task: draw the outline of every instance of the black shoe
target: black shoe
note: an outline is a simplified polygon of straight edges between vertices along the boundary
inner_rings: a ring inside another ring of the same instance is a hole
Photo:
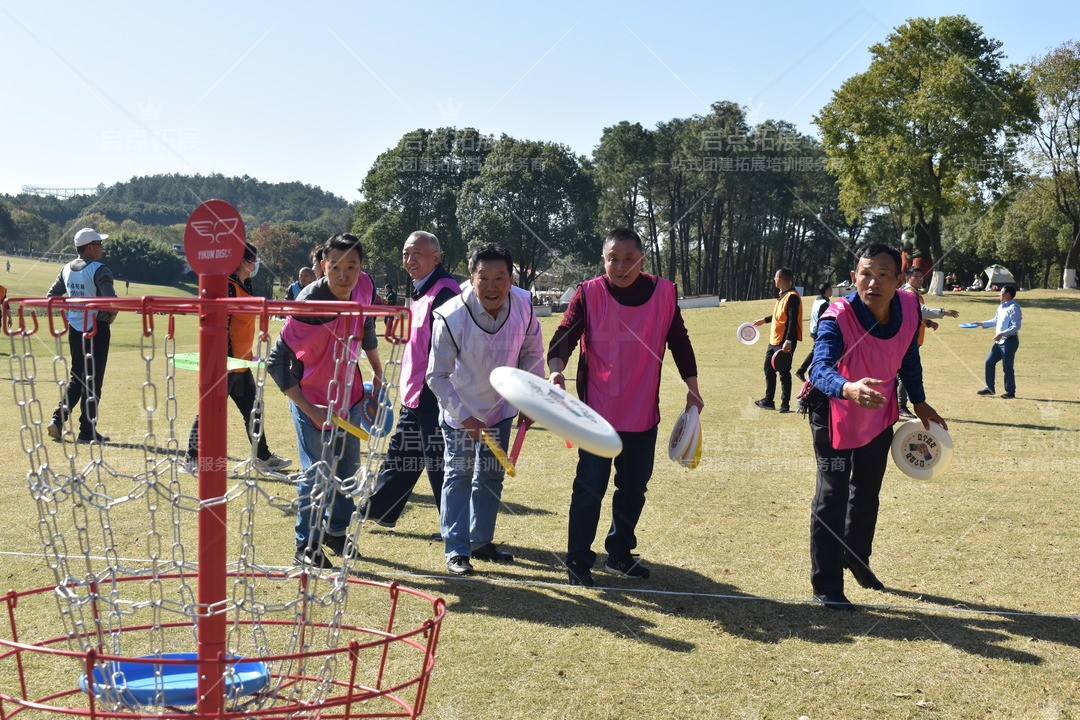
[[[814,594],[814,600],[824,605],[827,609],[844,612],[853,612],[856,608],[846,597],[841,591],[836,593],[828,593]]]
[[[873,571],[869,568],[868,563],[855,559],[850,560],[845,560],[844,565],[852,574],[861,587],[873,590],[884,590],[885,586],[877,577]]]
[[[80,433],[77,438],[77,442],[85,444],[94,443],[105,443],[110,441],[109,436],[94,432],[87,434]]]
[[[590,587],[595,587],[595,582],[590,568],[572,565],[567,565],[569,585],[573,586]]]
[[[514,557],[511,553],[500,550],[492,541],[484,545],[471,551],[471,558],[486,561],[498,563],[513,563]]]
[[[604,571],[622,577],[636,579],[646,579],[650,577],[650,572],[648,568],[641,564],[639,560],[633,556],[628,556],[624,558],[613,558],[609,556],[604,566]]]
[[[470,558],[466,556],[453,556],[446,562],[447,569],[451,574],[461,576],[470,575],[474,573],[474,569],[470,561]]]
[[[977,395],[986,396],[991,396],[995,394],[995,391],[989,388],[984,388],[978,391],[977,390]]]
[[[347,535],[334,536],[328,535],[324,535],[322,539],[322,545],[332,550],[336,556],[343,558],[346,557],[346,553]],[[354,545],[348,557],[352,560],[359,560],[361,557]]]
[[[806,371],[801,369],[796,370],[794,374],[800,381],[805,382],[806,377]]]
[[[782,404],[780,407],[778,412],[781,414],[790,413],[791,411],[790,406],[786,404]]]
[[[916,415],[906,406],[899,408],[899,418],[908,420],[911,419],[915,419]]]
[[[59,419],[54,418],[46,428],[47,435],[54,440],[61,440],[63,435],[63,429]]]
[[[311,567],[321,569],[334,569],[334,565],[324,554],[321,550],[317,548],[313,550],[305,548],[298,548],[294,556],[294,561],[297,567]]]
[[[1001,400],[1002,399],[1015,399],[1015,395],[1016,394],[1007,392],[1000,395]]]
[[[758,407],[764,409],[775,409],[775,405],[773,401],[762,399],[753,402]]]

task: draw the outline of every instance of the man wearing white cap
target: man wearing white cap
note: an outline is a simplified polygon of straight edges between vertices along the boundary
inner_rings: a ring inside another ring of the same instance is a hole
[[[49,436],[57,440],[61,439],[64,425],[77,401],[80,405],[81,413],[77,442],[107,442],[109,438],[97,432],[98,407],[108,356],[111,334],[109,326],[115,314],[101,311],[73,309],[67,311],[69,348],[71,356],[71,376],[64,396],[54,413],[47,430]],[[66,265],[48,292],[47,296],[92,297],[116,297],[112,272],[100,260],[103,254],[102,241],[108,237],[90,228],[83,228],[76,233],[74,243],[79,257]]]

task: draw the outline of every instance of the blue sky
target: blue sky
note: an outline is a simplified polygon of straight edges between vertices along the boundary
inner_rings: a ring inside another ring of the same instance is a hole
[[[0,127],[0,193],[17,193],[23,185],[95,186],[159,172],[245,174],[270,182],[298,180],[352,199],[376,156],[413,128],[451,125],[563,143],[581,154],[590,155],[604,128],[625,119],[645,125],[707,112],[709,103],[727,99],[748,107],[751,122],[781,118],[814,135],[813,116],[847,77],[867,69],[867,48],[909,18],[964,13],[1000,42],[1009,62],[1022,62],[1080,34],[1080,10],[1067,3],[941,2],[818,2],[793,5],[657,2],[447,3],[325,2],[41,3],[0,1],[0,63],[5,77]]]

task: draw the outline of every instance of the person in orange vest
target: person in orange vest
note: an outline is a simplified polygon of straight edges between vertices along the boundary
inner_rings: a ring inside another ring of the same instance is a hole
[[[766,390],[764,399],[755,401],[755,405],[764,409],[775,409],[776,375],[780,374],[781,386],[781,404],[778,412],[790,413],[791,381],[790,360],[802,336],[801,296],[793,287],[794,274],[792,270],[782,266],[774,275],[774,282],[779,294],[772,315],[765,317],[754,322],[755,327],[772,322],[773,327],[765,357],[764,368],[766,383]],[[788,353],[787,362],[783,363],[779,372],[773,367],[773,356],[779,353]]]
[[[246,431],[251,436],[251,417],[254,410],[257,393],[255,381],[251,370],[245,367],[228,372],[227,385],[228,394],[241,413]],[[228,357],[251,361],[256,328],[257,315],[234,314],[228,316]],[[251,280],[259,270],[257,248],[248,242],[240,265],[228,279],[228,296],[245,298],[254,296]],[[279,472],[291,465],[291,460],[278,456],[269,450],[266,438],[266,430],[261,417],[256,417],[256,425],[261,428],[257,446],[255,468],[263,472]],[[198,433],[199,419],[196,414],[190,434],[188,448],[180,468],[184,473],[197,474]]]
[[[917,338],[917,343],[921,347],[925,338],[925,331],[927,327],[936,331],[939,325],[935,320],[946,316],[954,318],[960,317],[958,311],[927,307],[920,291],[925,276],[921,267],[913,265],[906,270],[907,281],[899,290],[915,293],[919,303],[922,321],[919,326]],[[897,388],[900,419],[914,419],[916,416],[908,406],[908,394],[903,382],[898,379]]]

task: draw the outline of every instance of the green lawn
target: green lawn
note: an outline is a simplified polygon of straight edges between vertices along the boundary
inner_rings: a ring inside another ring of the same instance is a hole
[[[1080,535],[1077,461],[1080,456],[1080,397],[1075,380],[1076,357],[1063,336],[1080,312],[1080,293],[1036,291],[1018,295],[1025,321],[1017,361],[1018,400],[976,397],[991,330],[960,330],[957,322],[992,318],[997,295],[963,293],[929,301],[961,313],[927,336],[923,354],[928,399],[948,421],[955,444],[954,464],[938,481],[914,481],[890,467],[885,480],[873,565],[889,592],[864,591],[848,578],[849,597],[864,607],[854,614],[835,613],[809,604],[808,507],[814,486],[813,455],[804,417],[757,410],[751,402],[762,395],[764,342],[745,348],[733,333],[741,322],[768,314],[771,301],[735,303],[685,313],[700,365],[706,450],[702,467],[689,471],[659,455],[639,533],[639,548],[654,578],[633,584],[597,572],[602,589],[569,588],[560,564],[576,452],[539,427],[528,434],[516,479],[507,479],[496,538],[519,556],[510,567],[481,564],[472,579],[447,577],[430,493],[422,477],[414,501],[394,531],[373,527],[362,535],[363,573],[443,596],[449,607],[424,716],[435,718],[812,718],[1080,718]],[[0,487],[7,511],[0,526],[0,558],[8,587],[23,589],[49,584],[26,482],[27,460],[18,443],[20,421],[10,393],[4,393],[0,432],[12,441],[0,460]],[[137,461],[146,426],[139,410],[147,376],[136,316],[117,318],[100,416],[118,464]],[[175,417],[158,425],[157,443],[164,449],[184,444],[195,403],[195,375],[177,374]],[[283,565],[291,558],[291,517],[269,512],[258,519],[257,538],[264,563]],[[12,296],[43,293],[60,268],[17,259],[3,281]],[[270,449],[296,459],[295,441],[284,399],[271,387],[267,394]],[[663,373],[661,436],[665,441],[686,394],[671,362]],[[119,542],[137,548],[142,528],[136,511],[113,528]],[[246,452],[239,413],[229,407],[230,455],[239,460]],[[196,349],[194,322],[178,323],[177,352]],[[39,375],[51,377],[52,341],[45,337],[37,357]],[[266,490],[288,497],[290,486],[269,484]],[[54,625],[45,612],[38,620],[42,632]],[[131,295],[161,290],[132,285]],[[558,317],[543,321],[548,338]]]

